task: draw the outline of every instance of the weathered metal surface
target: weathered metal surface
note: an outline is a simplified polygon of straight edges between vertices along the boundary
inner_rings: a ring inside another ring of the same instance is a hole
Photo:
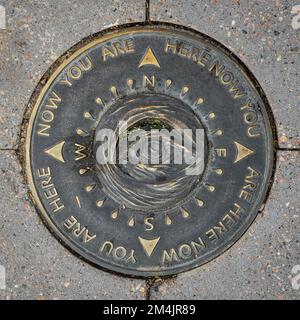
[[[33,105],[27,132],[26,169],[34,201],[49,227],[67,246],[89,261],[103,268],[130,275],[147,276],[174,274],[200,265],[214,258],[234,243],[250,225],[264,201],[270,182],[273,166],[273,141],[268,105],[258,85],[249,72],[230,52],[211,39],[182,29],[156,25],[133,27],[96,36],[80,45],[62,61],[58,62],[41,91],[34,94],[30,105]],[[169,166],[167,171],[161,172],[166,179],[162,181],[160,176],[153,175],[142,178],[133,173],[132,168],[114,168],[114,180],[108,174],[109,168],[97,165],[95,158],[95,135],[105,122],[114,127],[114,122],[126,118],[126,108],[138,113],[138,120],[157,119],[168,124],[205,129],[207,155],[203,174],[186,178],[176,171],[176,165]],[[120,178],[125,172],[130,178]]]

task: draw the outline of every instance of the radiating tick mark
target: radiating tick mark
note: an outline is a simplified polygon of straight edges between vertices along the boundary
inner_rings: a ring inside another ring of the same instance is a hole
[[[77,195],[76,197],[77,206],[80,208],[81,208],[81,204],[80,199]]]
[[[89,134],[88,133],[82,129],[81,128],[77,128],[76,131],[77,134],[81,136],[85,136]]]

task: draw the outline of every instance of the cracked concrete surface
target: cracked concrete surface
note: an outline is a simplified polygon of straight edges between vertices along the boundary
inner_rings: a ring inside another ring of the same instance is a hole
[[[145,20],[145,1],[133,0],[126,1],[116,0],[108,2],[102,0],[70,1],[47,0],[34,1],[0,0],[0,5],[5,5],[7,12],[7,30],[0,30],[0,187],[1,191],[0,208],[0,264],[7,269],[6,290],[0,290],[0,299],[208,299],[300,299],[300,291],[292,288],[292,267],[300,263],[300,209],[299,196],[300,153],[299,122],[299,46],[300,32],[291,28],[291,3],[282,0],[266,1],[217,0],[207,1],[151,0],[149,14],[151,20],[166,21],[189,26],[218,40],[238,55],[256,76],[266,93],[271,105],[278,128],[280,149],[296,149],[291,152],[284,150],[277,152],[277,170],[273,187],[265,208],[245,235],[227,252],[204,266],[169,279],[150,281],[121,277],[95,268],[73,255],[56,240],[44,226],[28,198],[16,152],[19,130],[26,104],[40,77],[61,54],[84,37],[113,25]]]

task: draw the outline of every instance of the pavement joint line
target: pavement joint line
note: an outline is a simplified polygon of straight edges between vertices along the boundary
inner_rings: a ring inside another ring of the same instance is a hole
[[[280,151],[293,152],[299,152],[300,150],[300,148],[277,148],[276,151]]]
[[[151,21],[150,18],[150,0],[145,0],[145,21],[149,23]]]
[[[148,279],[146,279],[146,293],[145,300],[152,300],[151,297],[151,291],[155,286],[155,284],[160,283],[157,285],[158,287],[161,286],[166,280],[173,279],[175,282],[179,274],[174,274],[174,275],[162,277],[152,277]],[[184,274],[186,272],[184,272],[180,274]]]
[[[145,300],[151,300],[151,291],[154,286],[154,285],[158,278],[159,279],[162,281],[163,284],[163,279],[159,278],[152,277],[152,278],[147,279],[146,282],[146,293]]]
[[[151,289],[153,285],[154,280],[155,281],[153,277],[153,279],[151,278],[152,279],[147,279],[146,282],[146,291],[145,300],[151,300]]]

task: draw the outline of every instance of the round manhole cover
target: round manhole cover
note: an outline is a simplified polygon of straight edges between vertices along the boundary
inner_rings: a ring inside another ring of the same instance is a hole
[[[26,155],[26,167],[28,179],[35,203],[49,227],[68,247],[89,261],[103,268],[130,275],[147,276],[174,274],[200,265],[214,258],[234,243],[251,224],[263,203],[270,182],[273,164],[272,132],[266,102],[253,78],[242,64],[229,52],[213,40],[199,34],[169,26],[153,26],[130,27],[96,36],[79,44],[56,63],[34,94],[31,102],[32,108],[27,132]]]

